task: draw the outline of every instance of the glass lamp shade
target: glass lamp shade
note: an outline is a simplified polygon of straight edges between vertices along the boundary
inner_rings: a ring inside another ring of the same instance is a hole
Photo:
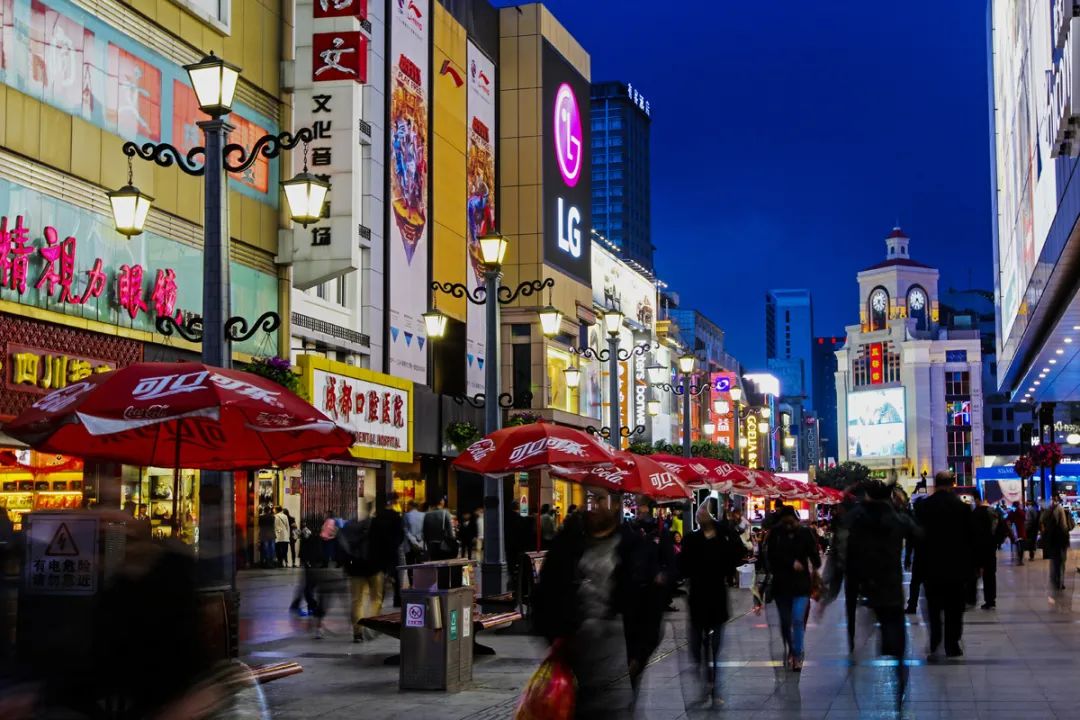
[[[550,338],[559,334],[563,313],[553,306],[549,305],[538,311],[540,321],[544,335]]]
[[[481,251],[481,258],[484,264],[490,268],[497,268],[502,265],[508,245],[508,241],[506,237],[500,234],[481,235],[478,239]]]
[[[195,94],[201,110],[212,117],[217,118],[230,112],[240,72],[240,68],[217,57],[212,52],[198,62],[184,66]]]
[[[567,387],[573,389],[580,387],[581,377],[581,372],[579,368],[571,366],[564,369],[564,377]]]
[[[759,434],[769,434],[769,424],[766,422],[758,422],[758,430]]]
[[[322,216],[326,196],[330,188],[330,184],[306,172],[302,172],[291,179],[281,183],[289,208],[291,219],[304,227],[319,220]]]
[[[745,438],[740,438],[739,441],[739,446],[740,448],[744,448],[748,447],[748,440]]]
[[[703,433],[707,436],[711,436],[715,433],[716,429],[716,425],[711,422],[707,422],[703,424]]]
[[[113,215],[115,229],[120,233],[128,237],[136,236],[142,233],[153,198],[143,193],[136,187],[130,184],[108,194]]]
[[[650,416],[656,416],[660,414],[662,407],[661,401],[657,400],[647,400],[647,411]]]
[[[760,416],[765,419],[770,418],[771,414],[771,410],[768,406],[760,408]]]
[[[433,340],[443,338],[445,335],[448,318],[436,309],[422,314],[428,338]]]
[[[603,322],[605,330],[609,335],[614,336],[618,335],[623,324],[624,318],[624,314],[620,311],[612,309],[606,311],[603,316]]]
[[[788,449],[794,448],[795,444],[795,437],[784,437],[784,447]]]
[[[691,354],[686,354],[679,357],[677,362],[679,370],[682,374],[688,374],[693,372],[697,358]]]
[[[647,379],[650,384],[658,384],[665,381],[667,379],[668,369],[663,366],[654,363],[646,366]]]
[[[738,387],[730,387],[729,394],[733,402],[738,403],[742,400],[742,389]]]
[[[728,402],[724,400],[715,400],[713,403],[713,409],[716,414],[721,415],[727,415],[730,411],[730,406]]]

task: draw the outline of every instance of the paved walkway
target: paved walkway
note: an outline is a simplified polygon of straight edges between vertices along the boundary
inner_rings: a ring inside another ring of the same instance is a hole
[[[1000,554],[998,610],[972,610],[965,615],[964,660],[926,664],[927,629],[922,616],[909,616],[909,687],[902,715],[895,713],[895,666],[876,657],[877,640],[869,612],[859,611],[856,654],[847,655],[842,601],[812,615],[807,637],[807,664],[800,676],[783,669],[775,609],[761,616],[741,612],[726,628],[720,673],[723,705],[705,709],[685,648],[685,613],[667,614],[665,638],[647,670],[637,707],[622,716],[655,720],[714,717],[859,719],[864,718],[1071,718],[1077,715],[1077,694],[1080,689],[1080,601],[1073,597],[1080,577],[1070,562],[1067,590],[1051,595],[1047,590],[1047,561],[1039,560],[1017,568],[1006,551]],[[542,642],[524,635],[497,634],[484,638],[498,655],[476,659],[473,685],[459,693],[397,691],[397,669],[382,662],[397,651],[397,641],[384,636],[354,645],[342,603],[328,622],[325,639],[312,640],[304,620],[291,620],[286,612],[299,571],[254,571],[241,575],[243,653],[252,664],[294,658],[304,666],[304,673],[265,686],[275,719],[341,717],[510,719],[519,692],[545,653]],[[629,707],[629,688],[618,661],[612,660],[612,707]],[[747,591],[733,591],[733,603],[742,612],[750,606]]]

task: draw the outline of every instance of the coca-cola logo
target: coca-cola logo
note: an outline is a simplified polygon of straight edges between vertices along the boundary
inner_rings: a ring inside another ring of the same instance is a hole
[[[594,469],[593,474],[598,478],[613,485],[621,485],[624,478],[629,475],[629,471],[612,466],[600,467]]]
[[[33,404],[33,408],[49,413],[62,411],[72,405],[84,394],[92,388],[91,382],[81,381],[55,391],[47,395]]]
[[[510,454],[509,463],[518,464],[543,453],[548,450],[559,452],[576,457],[585,457],[585,447],[582,443],[563,438],[545,437],[519,445],[512,450]]]
[[[290,427],[292,423],[292,418],[289,414],[283,413],[272,413],[260,412],[255,417],[253,423],[257,426],[271,428],[283,428]]]
[[[478,462],[492,453],[495,449],[495,444],[493,440],[489,439],[482,439],[469,446],[466,451],[472,458],[474,462]]]
[[[657,490],[664,490],[673,487],[677,485],[675,477],[669,472],[668,472],[650,474],[649,479],[651,486]]]
[[[714,467],[713,472],[719,477],[723,479],[731,475],[736,474],[737,470],[733,465],[726,463],[722,463]]]
[[[698,463],[694,463],[689,466],[692,471],[700,476],[704,476],[708,474],[708,468]]]
[[[144,407],[138,407],[131,405],[127,406],[123,412],[123,417],[130,420],[161,419],[168,417],[168,411],[170,406],[166,404],[156,404]]]

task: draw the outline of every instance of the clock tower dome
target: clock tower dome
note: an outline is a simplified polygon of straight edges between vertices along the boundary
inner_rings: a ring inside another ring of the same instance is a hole
[[[886,255],[885,260],[860,272],[858,276],[860,291],[860,323],[866,333],[886,330],[894,320],[906,325],[911,320],[911,330],[926,332],[936,329],[939,274],[937,270],[912,259],[910,253],[910,237],[899,227],[894,227],[885,239]]]

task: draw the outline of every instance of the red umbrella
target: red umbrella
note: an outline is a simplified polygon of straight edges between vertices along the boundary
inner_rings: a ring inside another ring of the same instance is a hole
[[[695,488],[713,485],[713,480],[711,475],[713,466],[718,461],[702,458],[692,458],[663,454],[655,454],[648,457],[676,475],[688,487]]]
[[[452,462],[458,469],[480,474],[496,476],[553,466],[570,466],[611,463],[614,450],[584,431],[544,422],[538,422],[503,429],[490,434],[471,445]]]
[[[684,500],[690,496],[690,491],[675,473],[648,456],[639,455],[625,451],[617,451],[607,463],[593,466],[559,467],[552,468],[554,474],[584,484],[599,486],[612,491],[640,494],[659,500]]]
[[[95,374],[46,395],[6,426],[5,432],[39,450],[134,465],[219,470],[291,465],[307,460],[339,454],[351,445],[354,437],[308,403],[275,382],[253,374],[194,363],[138,363],[109,373]]]

